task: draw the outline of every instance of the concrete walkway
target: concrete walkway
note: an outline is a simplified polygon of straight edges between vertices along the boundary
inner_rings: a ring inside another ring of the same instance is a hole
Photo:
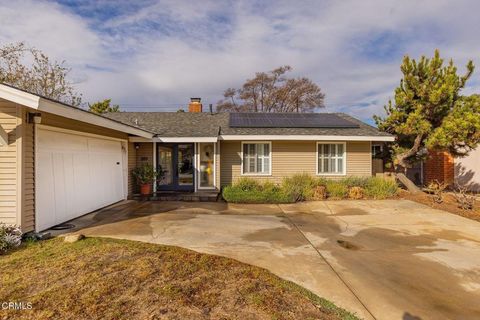
[[[480,319],[480,223],[412,202],[400,200],[379,201],[338,201],[310,202],[288,205],[228,205],[223,203],[129,202],[74,220],[84,235],[110,237],[179,246],[205,253],[220,255],[265,268],[283,278],[293,281],[365,319]]]

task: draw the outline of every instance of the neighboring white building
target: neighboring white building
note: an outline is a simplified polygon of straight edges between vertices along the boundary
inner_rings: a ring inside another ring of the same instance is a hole
[[[461,158],[455,158],[454,162],[455,178],[455,182],[460,185],[469,187],[469,190],[473,191],[480,192],[480,148],[478,148],[471,152],[467,157]]]

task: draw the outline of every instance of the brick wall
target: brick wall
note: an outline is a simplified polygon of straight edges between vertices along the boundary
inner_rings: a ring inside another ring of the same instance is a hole
[[[444,182],[450,185],[454,183],[454,159],[448,152],[438,151],[429,151],[428,159],[425,161],[424,168],[424,182],[427,186],[431,182],[436,180],[440,182]]]

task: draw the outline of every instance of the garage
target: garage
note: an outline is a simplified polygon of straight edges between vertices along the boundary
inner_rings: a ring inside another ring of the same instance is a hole
[[[119,139],[44,126],[38,126],[36,132],[36,161],[35,165],[36,213],[36,230],[40,231],[106,206],[126,198],[127,173],[126,168],[127,157],[126,142]]]

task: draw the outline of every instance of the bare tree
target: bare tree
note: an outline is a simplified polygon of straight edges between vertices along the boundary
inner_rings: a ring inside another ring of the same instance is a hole
[[[21,89],[72,105],[77,106],[81,104],[81,95],[76,93],[71,82],[66,79],[71,69],[65,67],[65,61],[59,62],[53,61],[41,51],[32,47],[28,47],[22,42],[10,44],[0,47],[0,82],[12,85]]]
[[[268,72],[258,72],[253,79],[249,79],[243,84],[242,88],[237,90],[232,88],[227,89],[224,93],[224,98],[217,103],[217,111],[242,112],[313,112],[316,108],[320,108],[324,107],[324,95],[319,87],[314,82],[307,78],[288,78],[284,75],[292,69],[290,66],[283,66]]]

